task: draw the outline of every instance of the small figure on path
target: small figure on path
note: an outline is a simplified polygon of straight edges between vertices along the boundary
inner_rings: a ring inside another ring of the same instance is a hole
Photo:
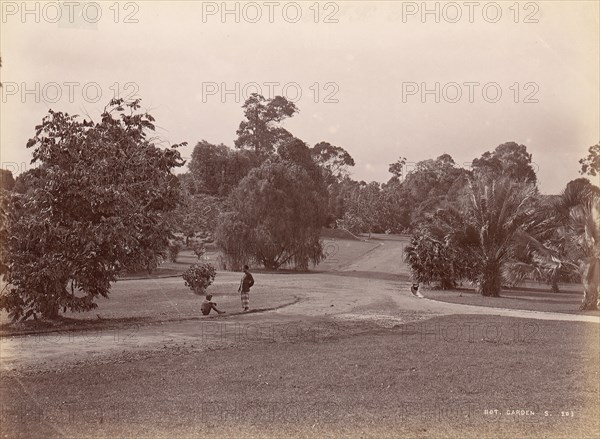
[[[418,293],[419,283],[413,283],[411,287],[411,293],[416,296],[418,295]]]
[[[246,311],[249,309],[249,293],[250,289],[254,284],[254,280],[252,275],[249,271],[248,265],[244,265],[243,268],[244,274],[241,280],[238,290],[241,294],[241,301],[243,310]]]
[[[202,302],[201,307],[201,311],[203,315],[209,315],[210,311],[214,309],[218,314],[222,314],[226,312],[225,311],[221,311],[216,307],[216,303],[211,301],[212,297],[212,294],[207,294],[205,300]]]

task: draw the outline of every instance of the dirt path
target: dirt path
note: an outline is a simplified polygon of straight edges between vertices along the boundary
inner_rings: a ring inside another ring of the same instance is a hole
[[[180,322],[172,321],[122,329],[104,329],[1,338],[1,355],[0,370],[12,370],[24,367],[49,368],[107,361],[116,354],[133,355],[145,352],[184,346],[202,350],[227,347],[250,340],[270,340],[277,337],[291,337],[300,332],[324,336],[333,330],[340,330],[348,325],[366,323],[387,327],[419,321],[436,316],[457,314],[486,315],[548,320],[600,323],[600,317],[542,312],[502,309],[440,302],[414,296],[410,293],[410,284],[407,279],[408,269],[402,261],[402,253],[407,242],[400,240],[382,240],[379,245],[339,271],[306,274],[260,275],[263,281],[274,287],[291,291],[299,300],[294,304],[270,311],[249,314],[199,318]],[[152,279],[152,285],[159,287],[172,279]],[[141,290],[148,282],[143,280],[131,280],[139,283]]]
[[[571,321],[600,323],[600,317],[582,315],[507,309],[450,303],[437,301],[418,296],[413,296],[410,292],[410,283],[405,281],[400,283],[396,282],[388,282],[383,285],[377,285],[383,296],[388,297],[396,304],[396,310],[407,310],[434,315],[468,314],[489,315],[559,321]],[[375,276],[379,273],[387,273],[396,275],[400,278],[409,276],[410,272],[408,267],[403,261],[403,251],[409,240],[400,240],[396,239],[383,240],[378,247],[353,263],[343,268],[342,272],[370,273]],[[390,287],[394,285],[400,287],[390,295],[389,293]],[[394,310],[390,310],[390,315],[394,315]]]

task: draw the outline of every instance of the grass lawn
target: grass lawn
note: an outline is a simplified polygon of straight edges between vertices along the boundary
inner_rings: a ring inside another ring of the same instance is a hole
[[[600,324],[547,321],[476,315],[462,315],[406,320],[414,322],[380,327],[373,320],[339,319],[323,310],[347,308],[360,315],[393,311],[395,300],[383,298],[404,274],[400,267],[403,237],[396,243],[371,241],[333,239],[325,240],[327,259],[315,269],[321,274],[274,274],[255,270],[256,284],[251,293],[251,308],[275,308],[302,299],[291,314],[261,313],[230,319],[213,318],[209,323],[230,321],[230,328],[273,328],[273,337],[209,339],[196,325],[202,298],[191,293],[178,274],[197,259],[188,252],[182,252],[177,263],[165,263],[159,276],[123,279],[115,284],[109,299],[98,299],[99,308],[84,314],[69,314],[56,323],[29,321],[12,326],[2,325],[0,335],[100,327],[105,328],[164,322],[169,337],[159,343],[107,349],[105,353],[89,343],[77,351],[79,357],[49,357],[47,345],[43,362],[34,350],[23,350],[24,355],[33,355],[35,360],[4,371],[0,377],[2,437],[91,437],[192,438],[217,437],[414,438],[499,438],[562,437],[595,438],[600,437]],[[495,307],[576,313],[582,295],[567,289],[558,295],[525,288],[503,292],[501,299],[485,298],[468,291],[424,291],[426,298]],[[241,311],[238,289],[240,273],[220,272],[209,290],[220,307],[230,315]],[[293,331],[297,328],[329,328],[316,337],[312,331]],[[413,313],[407,303],[407,309],[395,310],[399,317]]]
[[[198,259],[190,250],[181,251],[176,262],[166,262],[151,274],[144,272],[127,274],[112,286],[109,299],[97,298],[98,308],[84,313],[64,313],[61,319],[54,322],[28,320],[22,323],[11,324],[5,312],[0,313],[0,335],[10,335],[32,333],[43,331],[122,327],[160,321],[167,321],[198,318],[200,314],[199,307],[203,297],[195,296],[184,284],[180,274]],[[352,240],[324,240],[324,246],[327,257],[314,271],[331,271],[349,263],[375,248],[378,244]],[[237,290],[241,273],[220,271],[208,291],[214,295],[213,299],[219,307],[229,313],[241,311],[239,295]],[[297,299],[293,292],[264,284],[253,287],[251,298],[251,308],[255,310],[276,308],[293,302]],[[218,252],[207,252],[204,259],[216,265]],[[252,270],[264,276],[280,276],[257,270]]]
[[[204,297],[193,294],[180,276],[159,279],[121,280],[114,284],[108,299],[102,298],[97,299],[98,308],[88,312],[80,313],[66,312],[58,321],[35,321],[31,319],[21,323],[9,324],[7,314],[3,313],[3,323],[0,327],[0,335],[13,335],[57,330],[64,331],[75,329],[124,327],[160,321],[165,322],[201,318],[200,305]],[[219,308],[229,314],[241,312],[240,296],[237,290],[239,283],[240,273],[218,272],[214,284],[208,288]],[[253,287],[251,295],[251,308],[255,310],[260,309],[273,309],[296,301],[296,296],[291,292],[264,283]]]
[[[198,318],[200,314],[199,307],[203,297],[195,296],[184,284],[181,275],[189,266],[199,261],[189,249],[180,252],[175,263],[168,261],[164,263],[150,274],[144,272],[127,274],[112,286],[109,299],[97,298],[98,308],[84,313],[64,313],[61,319],[54,322],[28,320],[22,323],[11,324],[6,312],[0,312],[0,335],[11,335],[60,330],[73,330],[100,327],[104,328],[123,327],[159,321],[167,321]],[[347,239],[324,239],[326,259],[312,271],[327,271],[336,270],[374,249],[379,244]],[[219,307],[229,313],[241,311],[239,295],[237,289],[241,273],[220,271],[208,291],[214,295],[213,299]],[[263,283],[252,288],[251,309],[273,309],[293,302],[296,298],[293,292],[272,287]],[[210,251],[205,254],[204,260],[213,263],[216,267],[218,252]],[[252,269],[264,276],[277,276],[279,275]]]
[[[144,356],[114,357],[114,362],[44,372],[18,371],[5,373],[0,379],[2,396],[2,434],[6,437],[210,437],[350,437],[507,438],[563,437],[594,438],[599,437],[599,325],[476,316],[447,316],[390,329],[341,327],[326,339],[301,338],[280,340],[246,341],[233,347],[206,351],[200,346],[167,346],[163,351]]]
[[[357,260],[362,256],[376,248],[380,244],[371,241],[369,242],[347,239],[323,239],[323,246],[326,259],[313,269],[316,271],[327,271],[336,270],[345,266]]]
[[[431,290],[421,287],[419,291],[427,298],[445,302],[500,308],[525,310],[590,315],[600,316],[600,311],[580,311],[579,307],[583,298],[582,285],[572,284],[563,286],[560,293],[553,293],[546,289],[525,287],[506,289],[501,292],[501,297],[486,297],[482,296],[472,289],[454,290]]]

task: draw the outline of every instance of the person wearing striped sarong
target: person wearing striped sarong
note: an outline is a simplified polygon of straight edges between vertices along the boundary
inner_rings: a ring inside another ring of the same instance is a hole
[[[244,274],[242,278],[239,286],[238,291],[241,295],[241,301],[242,307],[244,311],[248,311],[249,307],[249,295],[250,289],[254,284],[254,280],[252,275],[249,271],[248,265],[244,265],[243,268]]]

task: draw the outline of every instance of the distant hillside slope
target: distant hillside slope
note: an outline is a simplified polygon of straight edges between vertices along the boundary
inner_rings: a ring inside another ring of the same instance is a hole
[[[323,228],[321,231],[321,238],[326,239],[336,239],[351,240],[355,240],[360,241],[361,239],[348,231],[343,229],[335,229]]]
[[[410,243],[409,238],[396,235],[387,235],[389,236],[379,238],[378,241],[369,241],[379,243],[376,247],[354,259],[352,262],[342,267],[342,271],[350,271],[393,274],[396,275],[410,276],[410,268],[404,260],[404,254],[406,246]]]

